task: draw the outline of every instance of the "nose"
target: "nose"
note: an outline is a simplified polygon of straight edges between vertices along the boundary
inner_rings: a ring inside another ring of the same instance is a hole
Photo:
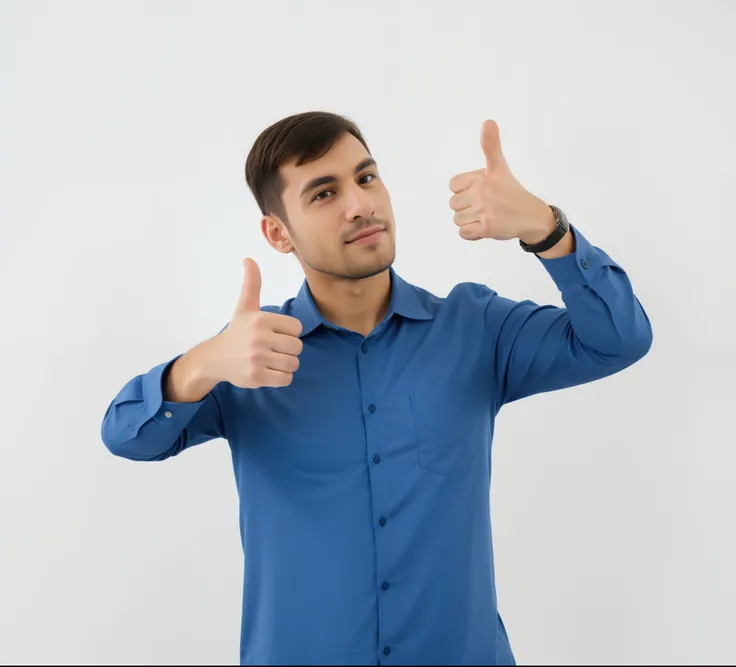
[[[375,205],[371,197],[366,191],[356,184],[350,191],[346,197],[346,209],[345,214],[347,219],[352,221],[361,218],[370,218],[375,212]]]

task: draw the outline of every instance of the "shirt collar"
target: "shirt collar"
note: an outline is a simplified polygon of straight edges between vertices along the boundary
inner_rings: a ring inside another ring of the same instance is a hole
[[[423,304],[415,287],[400,277],[396,272],[393,267],[389,267],[391,282],[391,299],[389,309],[383,321],[387,321],[395,314],[409,319],[422,320],[428,320],[434,317]],[[306,279],[305,279],[298,294],[292,301],[290,315],[296,318],[301,322],[303,329],[300,337],[304,337],[321,325],[331,326],[318,309],[313,298]]]

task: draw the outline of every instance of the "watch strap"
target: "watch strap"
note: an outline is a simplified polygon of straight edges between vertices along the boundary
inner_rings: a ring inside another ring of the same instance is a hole
[[[569,223],[563,212],[557,207],[550,204],[550,207],[554,213],[557,225],[550,235],[541,241],[535,244],[525,244],[520,238],[519,242],[523,250],[529,253],[540,253],[548,250],[558,243],[565,235],[569,230]]]

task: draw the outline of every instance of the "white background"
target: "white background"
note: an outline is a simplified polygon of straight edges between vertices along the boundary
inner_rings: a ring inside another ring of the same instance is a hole
[[[279,304],[296,293],[304,277],[297,261],[272,251],[260,234],[259,213],[242,177],[245,157],[259,131],[286,114],[318,108],[346,114],[360,124],[391,191],[397,222],[397,272],[442,297],[461,280],[483,282],[508,297],[562,305],[558,291],[537,260],[511,242],[467,242],[458,237],[448,204],[451,175],[484,166],[478,133],[485,117],[497,120],[508,164],[528,190],[562,207],[581,232],[625,267],[653,323],[655,339],[649,356],[622,374],[587,386],[530,398],[502,410],[496,433],[492,501],[500,607],[519,663],[732,663],[736,658],[736,456],[734,383],[736,2],[459,2],[326,2],[48,2],[0,1],[0,626],[1,663],[238,663],[242,569],[235,487],[227,442],[215,440],[162,463],[138,464],[111,456],[100,440],[100,422],[110,401],[128,379],[216,334],[230,317],[242,280],[241,260],[252,255],[263,270],[262,304]]]

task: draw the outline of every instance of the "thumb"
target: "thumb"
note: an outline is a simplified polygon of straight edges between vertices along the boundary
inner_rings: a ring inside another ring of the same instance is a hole
[[[487,120],[482,124],[481,133],[481,146],[486,159],[486,169],[490,171],[494,169],[503,168],[507,166],[501,147],[499,129],[495,121],[491,120]]]
[[[256,310],[260,310],[260,297],[262,282],[260,270],[256,262],[249,258],[243,261],[244,274],[242,286],[238,301],[236,308],[236,312],[243,312]]]

